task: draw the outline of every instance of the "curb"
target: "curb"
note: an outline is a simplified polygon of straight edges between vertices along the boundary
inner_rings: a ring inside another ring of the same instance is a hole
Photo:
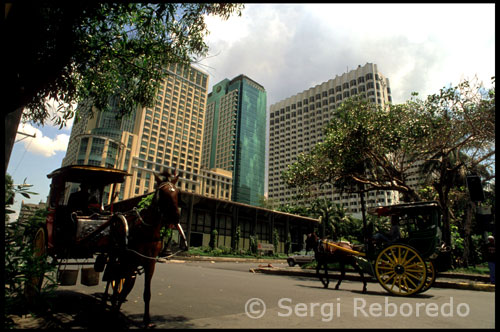
[[[484,275],[443,272],[439,272],[436,280],[432,287],[482,291],[491,292],[495,292],[495,285],[483,283],[490,278]],[[230,262],[263,263],[272,264],[287,263],[286,259],[245,258],[225,257],[203,256],[177,256],[175,260],[167,260],[164,262],[179,263],[186,261]],[[249,270],[249,272],[282,275],[316,278],[315,270],[309,271],[297,268],[256,267]],[[361,277],[356,274],[350,273],[346,270],[345,280],[357,281],[361,281]],[[379,283],[373,276],[367,276],[367,282]],[[455,281],[439,280],[440,278],[449,279],[462,279]],[[330,279],[338,279],[338,275],[332,274]],[[464,283],[463,279],[471,280]]]
[[[467,290],[471,290],[491,292],[495,292],[495,285],[475,282],[460,282],[436,280],[432,286],[438,288],[447,288]],[[294,271],[290,269],[286,269],[267,267],[259,267],[254,269],[250,269],[250,272],[257,273],[280,275],[297,276],[302,277],[317,278],[315,272],[309,272],[301,270]],[[361,276],[347,273],[346,272],[344,280],[357,281],[361,281]],[[367,282],[378,283],[375,277],[369,276],[365,278]],[[337,280],[339,276],[338,274],[329,275],[330,279]]]
[[[224,257],[202,256],[177,256],[177,260],[192,261],[203,261],[226,262],[236,262],[259,263],[287,263],[286,259],[276,259],[254,258],[246,258]]]

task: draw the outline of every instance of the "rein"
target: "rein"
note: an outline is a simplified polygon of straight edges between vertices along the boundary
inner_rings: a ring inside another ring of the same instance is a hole
[[[152,257],[144,255],[140,253],[135,250],[127,248],[126,251],[134,253],[136,255],[145,259],[152,260],[159,262],[163,259],[168,259],[174,256],[183,251],[184,250],[179,250],[172,254],[164,257]],[[159,185],[155,192],[153,200],[148,207],[152,206],[157,203],[159,194],[159,190],[166,186],[169,186],[168,190],[173,192],[176,190],[175,186],[171,183],[167,181]],[[133,209],[122,213],[124,215],[135,215],[139,220],[143,224],[150,227],[154,226],[146,223],[140,214],[140,211],[135,206]],[[160,214],[161,216],[161,211]]]
[[[145,259],[154,260],[157,262],[161,262],[163,258],[167,260],[172,257],[183,251],[184,250],[179,250],[172,254],[167,256],[161,257],[152,257],[144,255],[134,250],[126,248],[125,250],[133,253]]]

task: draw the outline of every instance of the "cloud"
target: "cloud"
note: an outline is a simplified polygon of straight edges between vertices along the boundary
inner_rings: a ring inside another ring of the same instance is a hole
[[[28,137],[24,135],[18,134],[16,136],[16,142],[19,141],[24,144],[25,149],[29,152],[47,157],[51,157],[60,151],[64,152],[67,148],[69,140],[69,135],[65,134],[59,134],[52,138],[44,135],[44,134],[41,130],[34,127],[30,124],[20,124],[18,131],[31,135],[35,134],[35,138]]]
[[[268,106],[333,78],[368,62],[377,64],[380,72],[389,78],[394,102],[402,103],[409,99],[412,92],[418,92],[420,96],[436,93],[444,86],[457,83],[464,78],[471,78],[477,75],[487,86],[494,73],[494,4],[398,4],[315,4],[311,5],[291,4],[247,4],[240,17],[233,17],[226,21],[212,18],[206,22],[211,33],[207,39],[211,56],[201,62],[201,68],[210,73],[210,86],[226,78],[231,79],[243,73],[266,87],[268,97]]]

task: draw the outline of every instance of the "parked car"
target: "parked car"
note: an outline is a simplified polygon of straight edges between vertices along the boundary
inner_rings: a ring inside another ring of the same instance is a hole
[[[294,254],[288,257],[287,260],[288,264],[292,267],[296,265],[296,264],[300,266],[311,262],[314,260],[314,251],[310,250],[312,251],[301,250],[301,251]]]

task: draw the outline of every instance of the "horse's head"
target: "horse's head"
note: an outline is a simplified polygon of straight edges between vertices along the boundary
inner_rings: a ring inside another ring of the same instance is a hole
[[[318,244],[318,237],[314,232],[309,234],[308,233],[306,240],[305,239],[306,247],[306,251],[309,251],[314,249],[317,248]]]
[[[176,186],[179,176],[180,175],[176,175],[176,170],[172,175],[166,170],[159,174],[153,172],[156,182],[159,208],[163,216],[164,221],[176,226],[182,238],[184,247],[187,250],[187,240],[183,230],[180,224],[180,214],[178,206],[180,195],[180,191]]]
[[[158,200],[159,208],[163,215],[167,220],[170,224],[177,224],[180,219],[180,215],[178,207],[179,198],[180,192],[176,185],[179,175],[174,174],[177,172],[172,175],[166,170],[161,173],[153,173],[156,181],[158,193]]]

